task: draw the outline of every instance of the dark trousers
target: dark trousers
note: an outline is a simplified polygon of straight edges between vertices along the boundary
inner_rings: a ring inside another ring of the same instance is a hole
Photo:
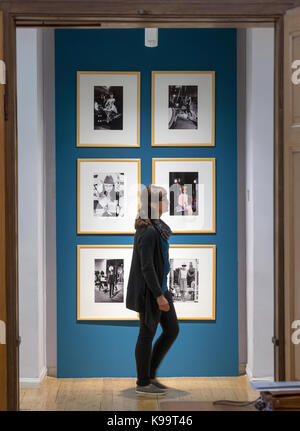
[[[144,314],[140,312],[140,329],[135,349],[135,353],[137,372],[137,380],[136,384],[140,386],[148,385],[150,383],[150,379],[155,378],[157,370],[162,360],[177,337],[179,331],[179,327],[176,313],[173,302],[171,293],[167,290],[164,294],[170,305],[169,312],[161,311],[160,310],[159,319],[156,323],[155,328],[152,332],[145,324],[144,319]],[[158,323],[160,323],[162,328],[162,333],[156,341],[152,350],[152,342],[156,332]]]
[[[109,284],[110,294],[110,298],[113,296],[114,292],[114,282],[110,282]]]

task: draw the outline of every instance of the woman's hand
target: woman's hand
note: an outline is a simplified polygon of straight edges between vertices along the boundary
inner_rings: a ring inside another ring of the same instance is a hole
[[[160,310],[163,311],[169,311],[170,307],[170,306],[167,300],[163,294],[156,299]]]

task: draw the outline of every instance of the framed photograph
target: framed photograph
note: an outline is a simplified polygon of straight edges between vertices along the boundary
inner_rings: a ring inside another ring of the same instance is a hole
[[[138,209],[139,199],[139,190],[141,174],[140,169],[140,159],[77,159],[77,233],[81,234],[118,233],[135,233],[134,224]]]
[[[77,320],[138,320],[138,313],[126,308],[126,290],[131,263],[133,246],[129,245],[77,245]],[[175,245],[171,244],[169,249],[170,267],[168,278],[168,287],[172,295],[178,319],[183,320],[215,320],[216,303],[216,245]]]
[[[164,213],[161,218],[168,224],[174,233],[216,233],[215,212],[215,158],[152,158],[152,183],[163,187],[168,191],[169,209],[168,213]]]
[[[178,319],[185,320],[191,320],[195,319],[204,320],[214,320],[216,307],[215,303],[216,297],[216,245],[170,245],[169,251],[170,267],[170,271],[168,275],[168,286],[172,296]]]
[[[122,147],[140,147],[140,72],[85,72],[77,71],[77,146]]]
[[[126,291],[132,256],[133,245],[77,245],[77,320],[138,320],[137,313],[126,308]]]
[[[152,71],[152,146],[215,146],[215,71]]]

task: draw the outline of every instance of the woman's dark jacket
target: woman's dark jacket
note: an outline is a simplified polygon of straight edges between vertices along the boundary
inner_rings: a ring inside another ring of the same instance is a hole
[[[134,245],[131,265],[127,287],[126,304],[127,308],[141,313],[145,313],[145,323],[149,328],[154,329],[155,322],[159,320],[160,311],[156,302],[156,298],[162,295],[162,288],[164,272],[164,261],[160,233],[155,229],[153,225],[147,225],[147,226],[137,229],[134,238]]]

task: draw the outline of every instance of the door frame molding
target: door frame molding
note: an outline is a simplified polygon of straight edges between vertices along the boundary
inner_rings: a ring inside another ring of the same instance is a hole
[[[43,1],[6,0],[0,2],[0,9],[3,13],[4,31],[4,58],[6,63],[7,79],[5,98],[6,121],[5,126],[5,182],[4,195],[6,203],[5,208],[0,208],[4,213],[6,227],[5,250],[4,254],[6,273],[7,357],[7,392],[8,410],[19,410],[19,328],[18,297],[18,214],[17,129],[16,56],[16,27],[109,28],[141,28],[145,27],[174,28],[209,28],[274,26],[275,32],[274,93],[274,335],[280,344],[274,346],[274,367],[276,380],[285,380],[284,329],[284,268],[283,169],[283,16],[287,10],[300,5],[300,0],[284,0],[277,2],[262,0],[231,0],[229,5],[219,2],[186,0],[183,9],[181,0],[162,1],[158,4],[155,0],[141,1],[116,1],[111,4],[105,1],[93,2],[86,0],[72,1],[72,12],[69,1]]]

